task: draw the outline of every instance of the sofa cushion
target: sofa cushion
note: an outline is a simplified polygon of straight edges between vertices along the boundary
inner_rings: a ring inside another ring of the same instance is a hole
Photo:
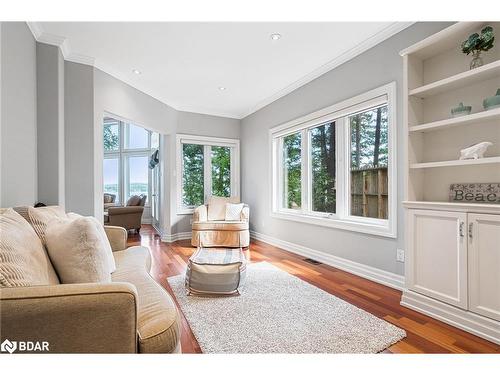
[[[129,282],[136,287],[138,294],[138,321],[139,353],[169,353],[177,350],[180,334],[179,315],[175,304],[171,297],[148,273],[150,262],[149,249],[138,246],[121,251],[113,252],[117,269],[112,276],[112,280],[116,282]]]
[[[108,253],[111,254],[111,248],[108,240],[104,241],[103,236],[98,229],[93,218],[81,217],[74,219],[55,219],[48,223],[45,232],[46,245],[50,258],[63,284],[75,283],[110,282],[111,280],[110,262]]]
[[[217,220],[225,220],[226,207],[226,203],[239,203],[239,199],[236,197],[229,197],[231,198],[213,196],[209,198],[207,205],[208,205],[208,221]]]
[[[43,245],[45,245],[45,233],[48,223],[55,218],[66,218],[66,214],[63,208],[59,206],[48,206],[44,207],[37,207],[39,208],[29,207],[27,209],[27,217],[28,221],[31,225],[42,242]]]
[[[32,228],[24,218],[12,209],[1,209],[0,228],[0,287],[12,287],[42,285],[52,285],[59,284],[59,280],[47,254],[40,240]]]
[[[248,222],[244,221],[223,221],[218,220],[218,221],[197,222],[193,222],[192,227],[193,230],[202,231],[206,230],[229,231],[239,231],[248,230],[249,226]]]

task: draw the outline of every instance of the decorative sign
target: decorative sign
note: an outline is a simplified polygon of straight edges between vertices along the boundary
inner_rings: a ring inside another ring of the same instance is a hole
[[[450,184],[449,200],[450,202],[475,203],[500,204],[500,183],[459,183],[459,184]]]

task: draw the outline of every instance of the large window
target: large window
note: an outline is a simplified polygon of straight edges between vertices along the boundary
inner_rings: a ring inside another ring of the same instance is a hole
[[[213,196],[229,197],[234,196],[239,196],[239,140],[225,139],[187,135],[177,135],[177,161],[178,179],[178,213],[191,213],[195,207],[205,203],[208,197]]]
[[[145,194],[147,196],[146,205],[148,205],[151,197],[151,190],[150,186],[151,174],[149,167],[149,159],[152,152],[152,148],[157,148],[159,137],[157,133],[153,133],[139,126],[109,117],[105,117],[103,125],[103,139],[104,153],[103,170],[104,192],[116,195],[115,203],[126,204],[127,200],[133,195]]]
[[[395,84],[390,84],[270,130],[272,143],[273,188],[272,216],[281,218],[392,237],[396,235],[396,212],[395,141],[394,108]]]

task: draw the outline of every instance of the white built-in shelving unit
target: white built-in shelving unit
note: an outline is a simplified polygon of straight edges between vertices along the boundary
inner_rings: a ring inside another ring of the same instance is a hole
[[[500,86],[500,22],[459,22],[402,51],[404,66],[404,83],[403,96],[405,139],[403,153],[406,162],[404,171],[405,191],[404,199],[406,231],[405,284],[401,304],[427,314],[500,344],[500,204],[473,202],[449,202],[449,188],[452,183],[500,183],[500,108],[485,110],[482,105],[484,98],[494,95]],[[479,32],[486,25],[492,26],[497,37],[495,47],[482,55],[484,66],[471,70],[468,65],[473,57],[462,54],[460,45],[472,32]],[[482,141],[493,142],[482,159],[471,160],[459,160],[460,150]],[[471,115],[453,118],[450,111],[461,102],[472,107]]]

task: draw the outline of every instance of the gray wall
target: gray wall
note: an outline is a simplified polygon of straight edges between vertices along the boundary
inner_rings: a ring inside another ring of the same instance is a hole
[[[45,44],[37,43],[37,131],[38,135],[37,144],[38,166],[38,199],[46,204],[53,205],[65,205],[64,188],[65,184],[64,169],[64,59],[58,47]]]
[[[227,138],[240,139],[240,120],[231,118],[220,117],[188,112],[178,112],[177,125],[177,134],[186,134]],[[176,156],[175,151],[175,136],[170,138],[170,156],[172,171],[169,175],[172,176],[171,183],[170,199],[172,204],[171,223],[171,232],[168,234],[173,234],[191,231],[191,221],[192,215],[178,215],[176,211],[177,209],[177,186],[175,177],[177,172],[172,172],[175,168]]]
[[[401,200],[403,193],[403,159],[398,159],[398,238],[393,239],[278,219],[270,217],[270,195],[271,183],[269,179],[270,157],[268,132],[270,128],[336,103],[393,81],[397,81],[397,119],[398,129],[402,128],[402,93],[403,73],[402,59],[399,55],[400,50],[446,27],[450,23],[418,23],[392,37],[362,54],[305,85],[242,120],[241,132],[242,154],[242,199],[251,206],[251,229],[260,233],[394,273],[403,274],[403,264],[396,262],[396,248],[404,248],[403,215]],[[398,131],[398,146],[403,144],[404,132]]]
[[[1,88],[1,111],[0,125],[1,129],[0,146],[1,157],[0,176],[0,206],[5,207],[30,204],[34,204],[37,199],[37,133],[36,124],[37,120],[36,95],[36,46],[35,41],[25,22],[1,22]]]
[[[65,98],[64,106],[65,136],[65,182],[66,211],[71,212],[76,212],[83,215],[94,215],[94,87],[93,83],[94,67],[66,61],[64,68],[65,86],[64,84]]]

